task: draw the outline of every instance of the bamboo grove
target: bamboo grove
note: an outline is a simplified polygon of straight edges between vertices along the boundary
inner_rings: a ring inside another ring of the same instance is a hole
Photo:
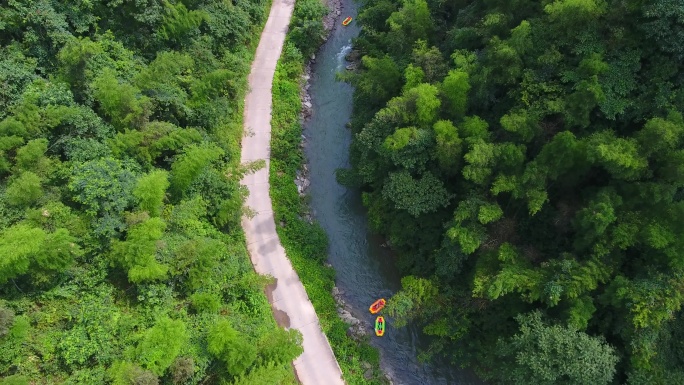
[[[426,356],[443,353],[457,364],[473,367],[484,379],[504,384],[684,384],[684,320],[681,309],[684,298],[684,110],[684,8],[678,0],[379,0],[365,1],[358,18],[363,30],[354,43],[361,56],[360,69],[341,76],[355,86],[351,169],[339,170],[338,181],[361,189],[373,229],[387,237],[404,273],[402,288],[387,304],[398,326],[413,319],[434,339]]]
[[[139,385],[172,384],[295,384],[291,361],[301,353],[301,334],[276,327],[263,288],[268,282],[255,274],[249,261],[240,224],[245,193],[238,180],[251,168],[239,164],[242,129],[242,104],[252,55],[271,3],[265,0],[97,0],[87,1],[0,1],[0,384]]]

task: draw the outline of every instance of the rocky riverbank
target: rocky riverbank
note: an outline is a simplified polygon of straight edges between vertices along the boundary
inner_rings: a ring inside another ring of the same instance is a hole
[[[312,115],[312,107],[311,96],[309,92],[312,69],[312,64],[315,63],[316,55],[313,54],[307,64],[302,77],[302,87],[300,92],[300,96],[302,104],[302,109],[300,115],[300,120],[302,123]],[[325,31],[325,36],[324,41],[327,41],[341,14],[342,0],[328,0],[327,5],[330,11],[324,18],[323,23]],[[298,172],[295,181],[300,196],[305,196],[310,185],[308,177],[308,170],[306,162]],[[306,137],[302,134],[301,148],[306,145]],[[307,218],[310,222],[310,217],[308,214]]]
[[[303,76],[302,74],[303,85],[301,94],[302,104],[302,110],[300,118],[305,121],[312,113],[312,108],[311,97],[308,90],[309,90],[310,85],[309,81],[311,77],[311,67],[314,62],[315,64],[316,56],[314,53],[307,64]],[[330,11],[323,19],[323,24],[325,32],[324,41],[327,41],[341,14],[342,2],[341,0],[328,0],[327,5]]]
[[[323,23],[326,31],[326,41],[328,37],[338,19],[341,14],[342,2],[341,0],[328,0],[327,4],[330,11],[328,15],[324,17]]]
[[[373,329],[373,325],[366,321],[365,322],[353,316],[351,312],[351,307],[347,304],[343,298],[344,292],[336,286],[332,290],[332,294],[337,304],[337,310],[339,318],[349,325],[347,331],[347,335],[351,338],[357,341],[365,341],[370,334],[368,331]],[[364,372],[364,377],[368,380],[372,379],[375,375],[371,365],[363,361],[362,365]],[[381,374],[388,385],[393,385],[392,379],[388,374],[383,372]]]
[[[359,341],[363,340],[368,334],[368,330],[373,327],[368,322],[364,322],[355,317],[351,313],[351,307],[347,305],[342,296],[344,294],[342,290],[337,287],[333,287],[332,294],[337,304],[337,311],[340,318],[346,323],[350,325],[346,333],[353,339]]]

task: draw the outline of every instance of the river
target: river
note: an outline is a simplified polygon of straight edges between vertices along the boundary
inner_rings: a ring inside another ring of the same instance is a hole
[[[351,49],[351,39],[359,34],[359,28],[354,20],[348,27],[340,27],[338,22],[328,40],[316,55],[310,82],[310,91],[313,114],[303,127],[306,138],[306,153],[310,175],[310,205],[316,218],[328,234],[330,243],[329,260],[336,272],[336,284],[343,292],[343,298],[352,308],[352,314],[370,325],[375,319],[368,311],[368,306],[378,298],[388,298],[400,288],[400,274],[394,266],[392,257],[389,251],[380,246],[382,240],[369,232],[366,217],[366,211],[361,202],[359,191],[346,188],[338,184],[335,179],[335,169],[349,167],[349,146],[351,142],[351,131],[345,127],[352,113],[352,86],[335,80],[336,73],[344,70],[346,63],[344,57]],[[372,344],[380,349],[382,369],[399,385],[454,384],[481,384],[471,373],[437,362],[431,365],[419,363],[416,357],[419,349],[427,344],[426,339],[413,324],[400,329],[392,328],[392,322],[388,319],[388,327],[383,338],[372,337]],[[342,13],[340,20],[347,16],[356,17],[358,5],[349,0],[343,0]]]

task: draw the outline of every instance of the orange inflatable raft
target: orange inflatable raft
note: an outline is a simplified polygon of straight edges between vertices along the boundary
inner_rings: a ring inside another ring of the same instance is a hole
[[[382,299],[379,299],[372,304],[369,309],[372,314],[376,314],[377,313],[385,307],[386,301],[384,298],[380,298]]]

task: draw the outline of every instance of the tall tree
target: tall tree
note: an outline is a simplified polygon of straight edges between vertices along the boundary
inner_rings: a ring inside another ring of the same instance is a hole
[[[188,337],[185,324],[182,320],[173,320],[167,317],[158,318],[153,327],[147,330],[141,342],[137,347],[138,360],[144,368],[149,370],[158,376],[162,376],[171,365],[180,352],[181,348],[187,341]]]
[[[257,353],[256,347],[248,341],[245,337],[241,335],[233,328],[228,320],[224,319],[220,319],[212,325],[207,334],[207,348],[210,353],[217,358],[223,361],[229,373],[235,376],[241,375],[254,363]]]
[[[159,216],[162,205],[166,194],[166,190],[170,184],[168,180],[168,172],[161,170],[156,170],[139,178],[133,191],[133,196],[137,197],[141,209],[146,211],[152,216]]]
[[[150,218],[129,228],[125,241],[114,241],[112,245],[111,259],[113,263],[122,267],[127,270],[128,277],[130,281],[135,283],[159,280],[165,277],[169,267],[156,261],[156,255],[158,247],[158,241],[162,237],[166,224],[161,218]]]
[[[520,332],[509,339],[500,341],[492,362],[492,368],[500,374],[496,377],[507,384],[582,384],[608,384],[612,381],[618,359],[612,348],[599,338],[592,337],[584,333],[558,326],[547,326],[542,322],[541,313],[536,312],[515,317],[520,326]]]
[[[184,154],[180,155],[175,161],[172,166],[171,173],[171,188],[180,196],[204,170],[213,162],[218,160],[225,152],[214,145],[205,145],[191,145],[186,148]]]

